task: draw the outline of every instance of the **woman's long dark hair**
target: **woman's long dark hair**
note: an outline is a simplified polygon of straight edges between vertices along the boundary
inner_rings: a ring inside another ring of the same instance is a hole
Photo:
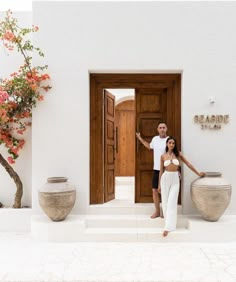
[[[175,143],[175,145],[173,151],[174,154],[177,158],[179,155],[179,151],[177,147],[177,142],[175,138],[171,136],[169,138],[168,136],[166,143],[166,147],[165,151],[168,152],[168,148],[167,144],[169,140],[173,140]]]

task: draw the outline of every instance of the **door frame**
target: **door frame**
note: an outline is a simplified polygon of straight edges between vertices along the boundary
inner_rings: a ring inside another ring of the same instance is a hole
[[[111,88],[120,88],[133,89],[142,87],[155,88],[163,83],[163,86],[168,80],[168,83],[173,83],[175,110],[176,108],[174,123],[175,132],[177,132],[176,137],[180,150],[181,148],[181,73],[162,74],[154,73],[146,74],[136,73],[90,73],[90,204],[104,204],[104,164],[103,141],[103,90]]]

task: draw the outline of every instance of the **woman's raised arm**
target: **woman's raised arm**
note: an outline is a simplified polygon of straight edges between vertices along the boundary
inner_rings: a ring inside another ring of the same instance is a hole
[[[205,172],[201,172],[197,171],[197,170],[184,156],[181,152],[179,152],[179,156],[182,161],[195,173],[196,173],[198,176],[203,177],[205,176]]]

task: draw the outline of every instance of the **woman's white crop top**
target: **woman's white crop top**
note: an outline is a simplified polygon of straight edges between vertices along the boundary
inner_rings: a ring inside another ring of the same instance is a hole
[[[174,159],[170,160],[165,160],[164,163],[165,168],[166,167],[170,165],[171,164],[175,164],[173,165],[179,166],[179,160],[177,159]]]

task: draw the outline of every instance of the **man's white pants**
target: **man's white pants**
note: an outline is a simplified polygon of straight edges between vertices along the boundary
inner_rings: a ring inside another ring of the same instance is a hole
[[[168,231],[172,231],[176,229],[177,217],[177,205],[179,190],[179,176],[178,172],[172,172],[166,171],[162,174],[161,179],[161,190],[162,206],[165,222],[165,226],[164,230]]]

